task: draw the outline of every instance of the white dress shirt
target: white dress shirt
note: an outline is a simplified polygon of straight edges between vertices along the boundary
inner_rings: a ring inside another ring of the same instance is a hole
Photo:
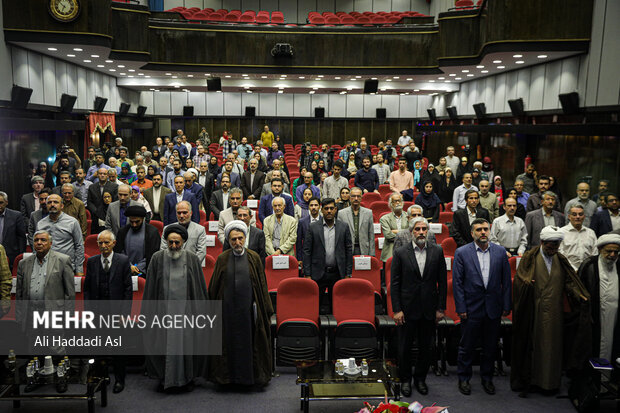
[[[578,231],[571,223],[561,228],[564,233],[564,238],[559,247],[559,252],[567,258],[574,270],[578,270],[582,262],[587,258],[594,255],[598,255],[598,250],[596,246],[597,242],[597,238],[595,232],[591,229],[584,226]]]
[[[414,250],[416,261],[418,265],[420,272],[421,277],[424,273],[425,263],[426,262],[427,250],[426,245],[422,248],[419,247],[415,242],[416,241],[412,241],[412,243]]]
[[[479,263],[485,288],[487,287],[489,278],[490,270],[490,250],[489,246],[483,251],[477,244],[476,246],[477,256]]]
[[[500,245],[507,249],[518,249],[518,255],[522,255],[525,251],[527,246],[527,231],[524,222],[521,218],[515,216],[511,221],[506,214],[495,219],[492,224],[490,238],[490,242]]]

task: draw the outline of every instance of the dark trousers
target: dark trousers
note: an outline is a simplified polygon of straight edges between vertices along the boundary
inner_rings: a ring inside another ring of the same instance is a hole
[[[412,360],[411,351],[414,339],[417,337],[419,350],[418,357],[415,367],[415,371],[413,376],[416,381],[425,381],[431,362],[433,341],[435,337],[435,324],[434,320],[428,320],[421,318],[417,320],[409,319],[405,316],[405,323],[398,327],[398,351],[399,375],[402,383],[406,383],[411,381]]]
[[[498,339],[500,328],[501,318],[491,319],[486,316],[479,318],[470,318],[461,321],[461,338],[458,351],[458,376],[460,381],[467,381],[471,379],[472,375],[472,363],[477,345],[480,339],[482,350],[480,366],[480,373],[482,380],[488,381],[492,380]]]
[[[354,244],[353,249],[353,255],[362,255],[361,253],[361,249],[359,244]]]
[[[151,219],[151,220],[155,220],[163,222],[163,220],[160,214],[157,214],[153,213]]]
[[[334,284],[341,278],[339,273],[337,267],[326,267],[325,271],[322,278],[314,281],[318,284],[319,290],[319,306],[321,314],[331,314],[331,310],[332,292]],[[328,292],[327,295],[324,292],[326,288]]]
[[[113,356],[111,360],[114,372],[115,380],[116,382],[125,383],[126,372],[127,356]]]

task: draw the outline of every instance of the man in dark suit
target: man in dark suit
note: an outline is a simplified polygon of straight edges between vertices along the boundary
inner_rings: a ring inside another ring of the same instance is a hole
[[[40,191],[44,188],[44,179],[39,176],[34,176],[31,180],[31,184],[33,191],[22,196],[20,203],[20,209],[26,223],[29,221],[31,213],[39,209],[40,208],[39,199],[39,195]]]
[[[260,199],[261,190],[264,184],[265,178],[265,174],[258,169],[258,161],[253,158],[249,162],[249,169],[245,172],[243,174],[241,178],[241,187],[245,199]]]
[[[157,137],[156,140],[156,144],[152,147],[152,151],[153,151],[157,150],[161,156],[165,152],[166,148],[161,137]]]
[[[210,209],[214,216],[215,221],[219,219],[220,212],[230,207],[229,200],[229,191],[231,182],[229,176],[226,175],[222,177],[221,184],[221,188],[213,192],[211,196],[210,203]]]
[[[299,220],[297,231],[296,256],[297,260],[303,263],[303,243],[310,224],[319,221],[321,217],[320,214],[320,200],[316,197],[311,197],[308,202],[308,208],[309,214],[303,218]]]
[[[184,173],[185,190],[191,192],[196,198],[199,207],[203,201],[203,197],[204,189],[201,185],[195,182],[196,181],[198,172],[194,168],[190,168],[187,172]]]
[[[106,192],[111,193],[113,201],[117,200],[118,186],[115,184],[108,181],[108,173],[106,168],[100,168],[97,172],[98,182],[95,183],[89,186],[88,191],[86,207],[89,211],[93,220],[97,220],[97,209],[103,205],[103,193]]]
[[[127,217],[128,224],[118,230],[116,245],[113,251],[126,255],[130,259],[132,275],[136,275],[145,277],[150,260],[154,253],[160,250],[160,237],[157,228],[145,222],[146,210],[142,205],[128,207],[125,213]]]
[[[542,207],[527,213],[524,221],[527,232],[528,250],[539,245],[540,245],[540,235],[543,228],[549,225],[556,226],[562,228],[565,224],[565,218],[563,214],[554,209],[557,202],[556,194],[550,191],[546,191],[542,197]]]
[[[23,217],[20,212],[7,208],[8,202],[8,195],[4,192],[0,192],[0,243],[4,246],[9,263],[10,268],[12,269],[15,258],[26,250],[26,238],[27,228]]]
[[[480,368],[483,389],[489,394],[495,394],[495,388],[492,381],[496,349],[502,316],[508,316],[511,311],[511,278],[510,267],[505,248],[489,242],[490,224],[486,219],[476,218],[471,224],[471,235],[474,241],[456,250],[452,269],[453,277],[453,291],[456,311],[461,319],[461,337],[458,353],[458,386],[461,393],[467,395],[471,394],[470,380],[472,376],[472,365],[475,349],[480,341],[482,345]]]
[[[425,381],[431,363],[432,347],[436,322],[444,317],[447,292],[447,273],[444,254],[441,247],[427,243],[427,237],[429,226],[426,218],[421,217],[412,219],[410,227],[413,243],[409,243],[394,251],[391,272],[391,298],[395,321],[398,326],[399,343],[398,348],[399,372],[402,385],[401,390],[405,397],[411,396],[411,349],[415,337],[417,337],[419,352],[414,375],[414,384],[420,394],[425,395],[429,392]]]
[[[248,235],[246,238],[246,248],[256,252],[260,257],[264,265],[267,254],[265,248],[265,235],[263,231],[250,224],[253,216],[251,209],[246,206],[240,206],[237,212],[237,219],[242,221],[248,226]],[[223,245],[223,249],[224,251],[231,248],[227,238],[226,238]]]
[[[199,167],[198,175],[196,179],[196,183],[202,187],[202,200],[201,207],[205,212],[207,216],[207,220],[209,220],[209,216],[211,212],[211,203],[210,205],[211,198],[214,188],[214,183],[215,177],[209,172],[208,167],[208,162],[204,161],[201,161]]]
[[[188,201],[192,208],[192,221],[199,223],[200,221],[200,217],[198,205],[198,202],[194,194],[188,190],[185,190],[185,184],[184,179],[181,175],[174,178],[175,192],[166,195],[164,203],[164,225],[168,225],[177,222],[176,213],[176,204],[181,201]]]
[[[596,212],[591,219],[590,228],[596,232],[597,238],[605,234],[614,231],[620,228],[615,228],[612,222],[612,216],[616,222],[620,220],[619,211],[619,205],[618,196],[608,191],[605,196],[606,209]]]
[[[318,285],[321,292],[328,288],[328,301],[326,304],[324,293],[320,298],[320,306],[323,313],[329,313],[333,285],[340,279],[351,276],[353,259],[351,235],[347,224],[335,219],[336,207],[334,198],[325,198],[322,202],[322,219],[310,225],[303,244],[304,257],[303,262],[303,271],[305,276],[313,279]]]
[[[466,208],[462,209],[458,209],[453,215],[453,220],[450,229],[450,235],[456,243],[459,248],[474,241],[471,234],[471,223],[478,218],[482,218],[489,221],[489,211],[479,206],[479,195],[477,190],[471,189],[465,193]]]
[[[227,159],[224,164],[222,171],[218,176],[216,185],[219,187],[221,184],[221,180],[225,173],[229,174],[231,181],[231,187],[241,187],[241,182],[240,177],[238,173],[233,172],[233,164],[234,166],[233,160]]]
[[[132,278],[129,258],[125,255],[114,252],[116,242],[114,234],[107,229],[97,235],[98,246],[101,253],[88,259],[83,292],[85,300],[111,300],[118,301],[127,300],[128,306],[122,309],[122,313],[129,313],[131,309],[130,303],[133,296]],[[126,356],[112,356],[115,379],[113,393],[118,393],[124,390],[126,371]],[[115,314],[119,309],[114,309]]]
[[[161,221],[163,222],[165,196],[171,193],[171,190],[163,185],[163,176],[159,173],[155,173],[152,177],[153,186],[144,190],[143,195],[149,204],[151,211],[153,214],[151,219]]]

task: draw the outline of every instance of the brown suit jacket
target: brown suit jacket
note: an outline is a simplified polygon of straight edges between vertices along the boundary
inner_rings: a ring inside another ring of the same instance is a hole
[[[86,216],[84,203],[80,200],[78,198],[74,197],[70,203],[64,202],[63,212],[70,216],[74,217],[79,223],[82,231],[83,239],[85,239],[87,235],[87,216]]]
[[[172,192],[172,190],[162,185],[161,187],[161,192],[159,202],[159,217],[163,219],[161,219],[163,222],[164,208],[164,200],[166,195]],[[154,215],[155,213],[153,193],[153,187],[144,190],[143,195],[149,204],[149,205]]]

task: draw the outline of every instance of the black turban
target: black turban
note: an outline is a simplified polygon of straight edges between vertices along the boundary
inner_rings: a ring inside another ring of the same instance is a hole
[[[146,217],[146,209],[141,205],[134,205],[127,207],[125,210],[125,216],[130,217]]]
[[[187,241],[188,237],[188,232],[186,228],[179,224],[172,224],[168,226],[167,226],[164,231],[164,239],[168,240],[168,236],[172,233],[176,233],[180,235],[183,239],[185,241]]]

